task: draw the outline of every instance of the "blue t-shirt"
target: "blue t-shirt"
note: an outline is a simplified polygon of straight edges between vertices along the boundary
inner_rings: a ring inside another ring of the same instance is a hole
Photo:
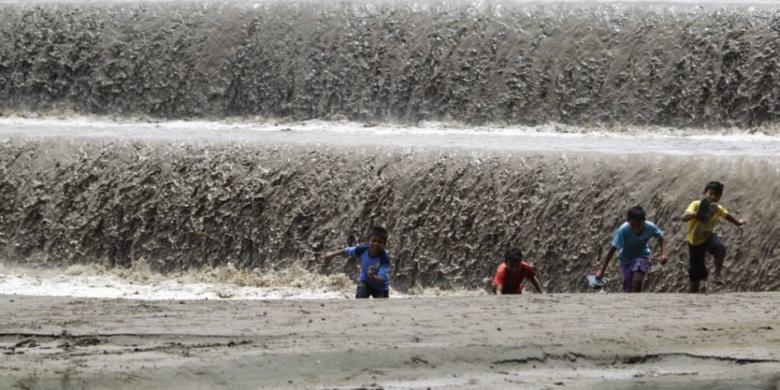
[[[651,238],[663,239],[663,233],[653,222],[645,221],[643,230],[638,236],[632,231],[628,222],[623,223],[614,233],[611,245],[620,251],[619,259],[622,264],[629,263],[640,257],[649,257],[651,253],[648,243]]]
[[[370,286],[381,291],[389,291],[389,285],[390,263],[389,254],[384,250],[376,257],[370,257],[367,245],[360,245],[346,248],[345,252],[347,255],[360,261],[360,272],[359,281],[365,282]],[[370,266],[377,266],[376,275],[384,278],[384,283],[379,283],[375,282],[368,277],[367,271]]]

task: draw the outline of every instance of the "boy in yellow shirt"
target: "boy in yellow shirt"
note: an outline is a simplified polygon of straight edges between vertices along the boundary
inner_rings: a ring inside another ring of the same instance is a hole
[[[690,293],[699,293],[701,286],[701,281],[707,279],[708,273],[705,263],[706,252],[714,255],[714,273],[715,283],[721,283],[720,278],[726,251],[725,247],[720,239],[713,231],[720,218],[724,219],[737,226],[745,225],[745,221],[736,219],[721,205],[717,203],[721,198],[724,188],[723,184],[717,181],[710,181],[705,187],[703,199],[694,201],[689,205],[682,217],[682,221],[687,222],[687,237],[690,258],[689,263]]]

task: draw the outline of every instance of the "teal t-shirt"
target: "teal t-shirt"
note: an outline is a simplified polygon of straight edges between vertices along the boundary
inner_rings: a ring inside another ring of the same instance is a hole
[[[648,243],[651,238],[663,239],[663,232],[653,223],[645,220],[643,229],[641,233],[637,235],[632,231],[628,222],[624,222],[614,233],[611,245],[620,251],[619,259],[622,264],[629,263],[640,257],[649,257],[651,253]]]

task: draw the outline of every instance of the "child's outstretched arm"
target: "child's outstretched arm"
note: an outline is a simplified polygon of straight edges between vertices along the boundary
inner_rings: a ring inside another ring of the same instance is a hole
[[[531,282],[538,293],[543,294],[544,294],[544,292],[541,284],[537,276],[535,275],[531,278]]]
[[[616,251],[616,249],[614,246],[610,246],[610,248],[606,255],[600,269],[596,272],[595,277],[600,278],[604,276],[606,269],[609,263],[614,255]]]
[[[726,214],[724,218],[725,219],[731,223],[737,226],[743,226],[746,222],[743,220],[734,218],[734,217],[729,214]]]
[[[326,253],[323,257],[325,261],[329,261],[334,257],[338,256],[339,255],[344,255],[346,256],[345,250],[341,249],[342,250],[337,250],[330,252]]]

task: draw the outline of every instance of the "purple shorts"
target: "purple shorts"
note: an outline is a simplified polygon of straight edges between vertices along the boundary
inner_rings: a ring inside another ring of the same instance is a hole
[[[650,267],[650,262],[649,258],[643,257],[639,257],[628,263],[621,263],[620,268],[623,278],[623,292],[631,292],[632,286],[633,272],[641,272],[646,276],[649,271]]]

